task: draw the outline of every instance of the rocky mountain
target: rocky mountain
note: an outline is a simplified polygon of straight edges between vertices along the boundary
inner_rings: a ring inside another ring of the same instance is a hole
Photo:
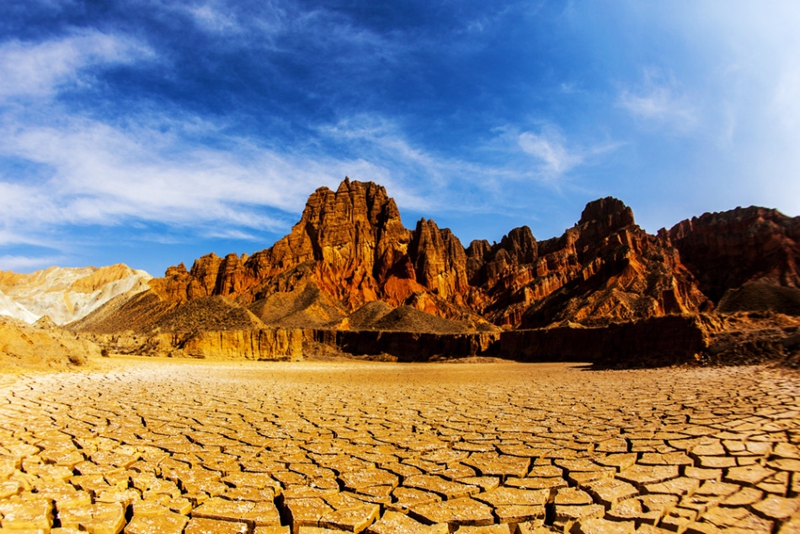
[[[410,320],[407,308],[461,323],[467,332],[490,331],[499,326],[507,329],[551,327],[555,325],[596,326],[669,315],[711,312],[726,292],[757,281],[762,285],[748,287],[723,302],[736,310],[770,308],[773,302],[789,302],[783,309],[787,314],[797,307],[797,295],[785,289],[799,286],[797,266],[800,255],[797,238],[800,223],[773,210],[751,208],[693,218],[652,236],[636,225],[632,209],[611,196],[588,203],[576,224],[559,237],[538,242],[528,227],[513,228],[498,244],[474,240],[466,249],[449,229],[439,228],[433,220],[422,219],[411,229],[404,228],[396,205],[382,186],[345,179],[335,192],[323,186],[310,196],[299,222],[274,246],[247,256],[209,254],[196,260],[189,270],[182,264],[168,269],[164,277],[149,281],[150,291],[128,300],[121,297],[75,325],[80,328],[109,334],[124,326],[137,331],[176,331],[176,324],[218,325],[219,329],[235,329],[240,325],[303,328],[370,329],[364,319],[378,311],[384,316],[396,308],[408,325],[439,324],[431,320]],[[225,298],[226,320],[211,319],[222,309],[219,300],[211,297]],[[372,306],[380,301],[385,310]]]
[[[697,287],[693,275],[682,264],[677,250],[666,240],[648,234],[635,224],[632,210],[619,200],[609,197],[588,203],[577,224],[560,237],[537,242],[527,227],[514,229],[498,243],[491,246],[485,241],[472,242],[467,250],[469,279],[476,291],[472,291],[470,304],[496,324],[529,328],[571,322],[589,325],[709,310],[714,306]]]
[[[0,315],[13,317],[31,324],[43,316],[48,316],[56,325],[63,325],[84,317],[116,297],[123,296],[130,297],[149,288],[148,282],[152,277],[144,271],[132,269],[123,264],[103,267],[69,268],[52,267],[29,274],[20,274],[7,271],[0,271]]]
[[[381,185],[344,180],[335,192],[323,187],[311,194],[300,220],[286,237],[252,256],[230,254],[222,258],[212,253],[197,259],[189,270],[182,264],[168,269],[164,278],[150,280],[151,294],[123,307],[116,315],[105,312],[82,323],[82,327],[109,333],[118,324],[144,324],[139,317],[121,320],[117,317],[147,303],[150,316],[166,317],[172,308],[210,297],[225,297],[270,326],[351,328],[345,318],[368,303],[380,301],[393,308],[410,307],[428,314],[464,323],[469,331],[492,330],[488,322],[508,328],[549,326],[555,323],[594,325],[675,314],[713,309],[713,304],[698,288],[695,277],[681,262],[679,253],[666,236],[650,236],[635,224],[632,210],[620,201],[609,197],[588,203],[577,224],[560,237],[538,242],[527,227],[514,229],[497,244],[477,240],[465,248],[449,229],[440,229],[433,220],[421,219],[411,231],[403,226],[397,206]],[[149,327],[166,327],[156,320],[145,323]]]
[[[300,219],[289,234],[269,248],[250,255],[202,256],[188,270],[183,264],[168,268],[164,277],[150,280],[146,292],[119,295],[69,326],[113,351],[199,357],[244,357],[258,359],[298,359],[309,353],[341,352],[396,358],[473,355],[534,359],[568,353],[578,359],[592,351],[607,359],[626,350],[628,365],[644,365],[638,354],[660,364],[693,361],[757,361],[766,345],[770,354],[785,355],[800,324],[800,291],[797,271],[799,218],[789,218],[773,210],[750,208],[700,216],[652,236],[636,225],[632,209],[611,196],[588,203],[576,223],[559,237],[538,241],[527,226],[513,229],[497,243],[477,240],[465,248],[451,231],[423,218],[410,229],[404,228],[396,205],[381,185],[345,180],[335,191],[323,187],[311,194]],[[716,309],[735,314],[729,320],[710,312]],[[687,340],[676,360],[676,340]]]
[[[800,288],[800,217],[790,218],[775,210],[758,207],[747,207],[716,213],[709,213],[682,221],[670,229],[667,235],[670,241],[680,253],[681,260],[697,279],[699,289],[716,303],[720,302],[728,291],[758,281],[777,287]]]

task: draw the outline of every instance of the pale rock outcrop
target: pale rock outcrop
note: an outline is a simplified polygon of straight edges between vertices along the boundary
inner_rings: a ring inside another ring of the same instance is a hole
[[[46,314],[58,325],[64,325],[82,318],[116,297],[124,294],[131,296],[148,289],[148,282],[152,277],[144,271],[132,269],[123,264],[104,267],[68,268],[53,267],[29,274],[19,274],[8,271],[0,272],[0,315],[9,315],[32,323]]]

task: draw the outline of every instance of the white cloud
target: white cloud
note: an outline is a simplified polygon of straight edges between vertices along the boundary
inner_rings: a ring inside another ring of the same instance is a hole
[[[64,85],[78,83],[91,83],[85,78],[81,78],[82,71],[89,67],[98,65],[130,62],[143,57],[151,57],[152,53],[148,48],[127,37],[107,34],[92,30],[78,33],[60,39],[35,43],[16,40],[0,43],[0,99],[16,97],[28,98],[49,97]]]
[[[595,157],[615,149],[621,144],[617,143],[607,143],[588,145],[574,145],[569,143],[559,128],[553,125],[545,125],[538,134],[530,131],[526,131],[519,134],[516,139],[516,143],[523,152],[534,157],[537,161],[536,177],[545,181],[553,182],[578,167],[595,163]]]
[[[210,238],[228,239],[237,240],[256,241],[260,239],[259,237],[254,234],[232,229],[228,230],[224,229],[222,230],[213,230],[207,233],[205,237]]]
[[[113,225],[132,220],[154,221],[177,225],[201,224],[216,221],[235,226],[272,230],[285,227],[285,223],[259,211],[260,205],[296,212],[309,193],[321,184],[339,182],[349,168],[363,168],[364,164],[321,158],[317,160],[257,147],[241,139],[227,138],[231,150],[218,150],[192,145],[179,135],[162,133],[157,129],[146,128],[127,130],[97,122],[73,117],[62,127],[13,124],[0,129],[0,155],[27,160],[49,168],[51,176],[44,181],[12,182],[10,177],[0,178],[0,189],[5,220],[25,224],[90,224]]]
[[[678,82],[673,78],[665,79],[657,73],[646,69],[644,76],[644,82],[640,87],[633,89],[626,88],[621,91],[617,100],[617,105],[625,109],[636,119],[645,123],[668,127],[676,132],[685,133],[694,129],[698,123],[698,111]]]
[[[542,129],[542,133],[524,132],[518,136],[518,144],[522,150],[538,159],[541,163],[541,171],[548,176],[557,176],[562,175],[583,162],[583,156],[566,148],[563,135],[553,127],[549,126]]]
[[[14,255],[4,255],[0,257],[0,271],[28,272],[60,264],[66,259],[62,256],[33,257]]]
[[[187,6],[187,10],[191,15],[198,26],[207,31],[217,33],[229,33],[242,31],[237,20],[229,14],[224,13],[221,9],[209,3],[197,6]]]

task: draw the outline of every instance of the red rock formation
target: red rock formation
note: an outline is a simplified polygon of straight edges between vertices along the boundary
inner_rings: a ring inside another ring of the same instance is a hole
[[[685,269],[669,240],[648,235],[635,224],[631,209],[618,200],[608,197],[588,204],[578,224],[560,237],[537,243],[528,227],[515,228],[496,245],[475,240],[466,251],[449,229],[441,229],[431,220],[421,219],[412,232],[403,227],[397,206],[380,185],[345,180],[336,191],[321,187],[310,196],[301,219],[286,237],[248,258],[231,254],[222,259],[212,253],[197,260],[188,273],[183,265],[168,269],[166,277],[152,283],[161,298],[174,303],[211,295],[225,295],[247,305],[275,294],[295,291],[310,283],[349,313],[370,301],[383,300],[394,306],[410,305],[428,313],[479,323],[476,312],[497,324],[511,327],[544,325],[556,322],[574,321],[590,324],[695,311],[712,306],[695,286],[693,276]]]
[[[469,280],[481,290],[472,294],[471,303],[494,323],[511,326],[538,327],[558,322],[578,322],[586,324],[596,324],[709,309],[711,305],[695,286],[692,275],[682,265],[677,251],[662,240],[647,234],[635,224],[632,211],[620,201],[609,197],[592,202],[587,205],[578,224],[560,237],[537,243],[527,227],[514,229],[498,244],[490,247],[484,242],[472,242],[468,251]]]
[[[800,217],[790,218],[775,210],[758,207],[750,207],[715,213],[710,213],[682,221],[669,230],[668,236],[673,245],[680,251],[682,261],[694,274],[698,280],[700,289],[715,302],[719,302],[727,290],[737,288],[745,283],[759,280],[786,287],[800,287]]]
[[[469,289],[466,270],[466,253],[458,238],[448,229],[440,230],[434,221],[422,219],[417,224],[409,250],[409,256],[414,259],[413,265],[417,280],[421,285],[430,290],[441,298],[451,300],[458,304],[462,304],[462,297]]]
[[[420,293],[431,292],[440,298],[460,304],[462,297],[469,289],[466,277],[464,250],[457,238],[447,229],[441,230],[431,221],[421,220],[415,233],[402,226],[398,207],[382,187],[373,183],[352,182],[346,178],[336,192],[324,187],[317,190],[309,198],[300,221],[292,228],[291,233],[266,249],[245,260],[231,254],[223,260],[212,253],[197,260],[188,274],[182,266],[169,268],[165,277],[152,284],[162,298],[175,302],[211,295],[230,296],[246,304],[278,292],[289,292],[311,281],[325,293],[351,311],[370,301],[384,300],[395,306],[404,305]]]

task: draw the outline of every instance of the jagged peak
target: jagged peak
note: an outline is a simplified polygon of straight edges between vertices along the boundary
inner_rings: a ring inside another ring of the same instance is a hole
[[[177,266],[171,266],[166,269],[165,276],[168,277],[187,274],[188,272],[184,262],[180,262]]]
[[[602,222],[619,218],[623,221],[630,220],[624,225],[634,224],[633,212],[625,203],[618,199],[610,196],[588,202],[582,213],[578,224],[580,225],[592,222]]]

